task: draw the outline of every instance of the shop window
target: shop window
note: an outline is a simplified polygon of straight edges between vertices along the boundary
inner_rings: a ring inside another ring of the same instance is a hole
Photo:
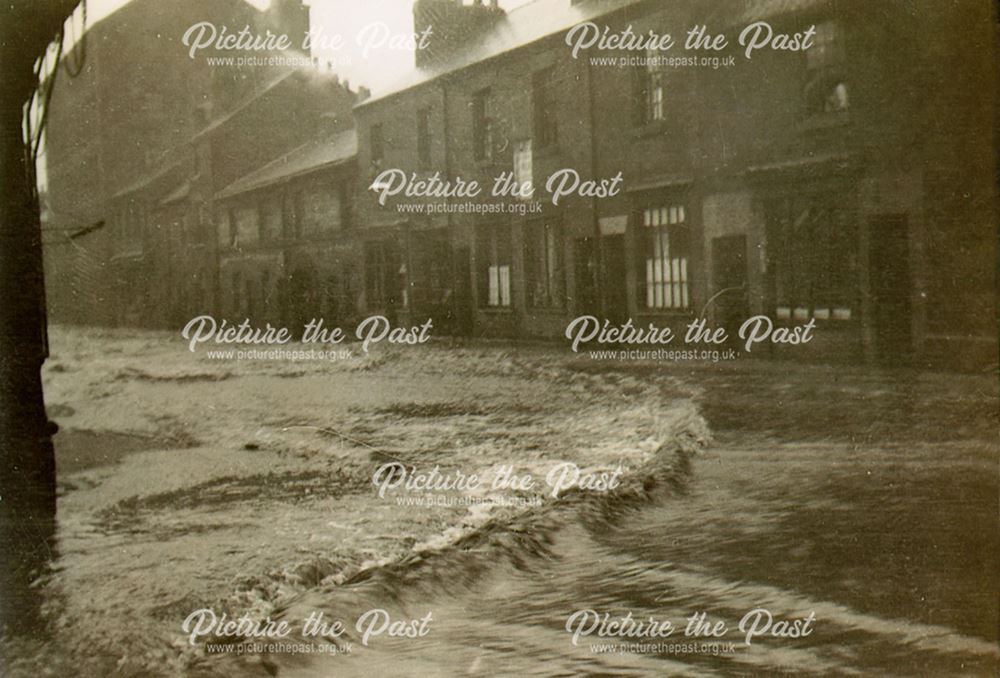
[[[815,317],[819,319],[849,319],[858,299],[857,270],[857,231],[854,214],[841,199],[831,196],[797,196],[770,201],[766,206],[767,250],[768,271],[771,281],[775,313],[780,316]]]
[[[511,308],[511,249],[509,225],[487,225],[480,227],[477,233],[477,262],[480,306],[503,308]]]
[[[644,269],[642,278],[645,282],[645,307],[652,309],[688,309],[690,305],[689,272],[688,268],[690,240],[684,205],[669,205],[643,210],[642,240]]]

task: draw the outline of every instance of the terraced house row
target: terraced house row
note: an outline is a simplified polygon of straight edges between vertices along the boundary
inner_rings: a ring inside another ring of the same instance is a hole
[[[681,328],[698,316],[734,331],[747,316],[765,314],[779,326],[815,323],[814,342],[783,354],[822,359],[979,368],[996,363],[994,124],[996,20],[988,3],[963,5],[847,2],[843,0],[753,0],[665,2],[634,0],[535,0],[507,12],[494,2],[416,0],[413,32],[432,28],[434,38],[394,87],[371,93],[314,68],[213,73],[206,83],[202,119],[163,144],[165,150],[135,184],[93,201],[90,217],[65,226],[73,245],[49,247],[49,277],[69,281],[50,299],[55,317],[176,327],[198,312],[296,325],[318,315],[344,323],[376,312],[410,324],[433,317],[436,331],[491,337],[561,338],[569,321],[580,315]],[[485,189],[476,197],[383,195],[385,173],[396,168],[412,180],[475,181]],[[598,39],[574,51],[570,30],[588,22],[594,35],[674,36],[672,50],[601,49]],[[619,177],[616,189],[599,196],[581,190],[552,204],[545,179],[567,168],[585,182]],[[72,195],[73,168],[49,173],[52,218]],[[683,49],[688,28],[726,37],[726,49]],[[748,58],[738,40],[747,26],[765,26],[773,38]],[[258,21],[294,23],[297,3],[276,3]],[[498,177],[510,186],[533,185],[533,197],[490,194]],[[772,49],[781,36],[811,36],[809,49]],[[48,155],[57,165],[63,151],[54,137]],[[153,4],[137,0],[124,11],[153,11]],[[106,221],[111,227],[87,232],[86,221]]]

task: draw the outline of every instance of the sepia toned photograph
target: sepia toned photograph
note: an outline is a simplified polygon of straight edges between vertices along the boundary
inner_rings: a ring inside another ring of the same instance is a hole
[[[1000,676],[1000,347],[998,343],[998,3],[983,0],[7,0],[0,12],[0,676],[108,678],[566,676]]]

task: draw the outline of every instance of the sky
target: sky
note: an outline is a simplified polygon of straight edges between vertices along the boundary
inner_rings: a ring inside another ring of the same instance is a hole
[[[312,49],[314,57],[333,62],[334,70],[353,85],[365,85],[374,90],[391,84],[413,65],[413,50],[390,47],[390,43],[399,43],[403,37],[412,35],[412,0],[305,0],[311,9],[311,24],[314,31],[330,40],[336,35],[342,36],[343,46],[336,50]],[[88,24],[93,24],[127,3],[130,0],[88,0]],[[509,10],[531,0],[501,0],[501,6]],[[264,8],[269,4],[269,0],[243,0],[259,8]]]
[[[336,72],[354,88],[363,85],[374,91],[390,86],[413,67],[412,9],[414,0],[305,0],[310,9],[311,27],[319,44],[311,50],[313,56],[325,63],[329,61]],[[131,0],[87,0],[87,26],[92,26],[129,2]],[[65,47],[71,46],[83,32],[82,13],[79,8],[67,22]],[[47,184],[43,142],[37,171],[40,187]],[[500,0],[500,6],[509,11],[532,0]],[[322,40],[332,40],[339,35],[343,43],[336,49],[322,49]],[[266,8],[271,0],[243,0],[260,9]],[[37,117],[37,105],[32,107],[33,124]],[[242,27],[230,26],[235,31]],[[53,63],[50,53],[49,66]]]
[[[389,36],[412,33],[412,0],[305,0],[310,7],[312,29],[329,40],[339,33],[343,39],[343,46],[335,51],[314,49],[313,56],[334,62],[335,70],[353,83],[366,84],[370,87],[389,84],[391,80],[413,65],[412,50],[388,49]],[[88,25],[95,23],[126,4],[131,0],[88,0]],[[381,26],[369,29],[370,48],[364,51],[357,43],[357,34],[364,28],[375,22],[386,25],[388,32],[384,37],[374,32],[382,30]],[[269,5],[269,0],[243,0],[262,10]],[[383,47],[376,46],[381,39]]]
[[[320,36],[342,36],[344,46],[334,51],[314,49],[313,56],[334,61],[334,70],[354,84],[363,84],[374,90],[391,84],[413,66],[413,49],[396,49],[411,41],[402,38],[412,36],[412,0],[369,0],[362,2],[355,0],[311,0],[311,29]]]

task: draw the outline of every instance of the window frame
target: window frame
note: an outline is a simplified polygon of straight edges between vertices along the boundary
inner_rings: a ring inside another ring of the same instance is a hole
[[[393,310],[406,308],[406,300],[401,278],[402,254],[394,241],[385,239],[368,240],[363,244],[365,297],[367,307],[385,310]]]
[[[638,222],[640,230],[640,253],[639,260],[640,298],[643,309],[648,312],[690,312],[692,308],[691,285],[694,277],[691,270],[692,246],[693,239],[685,202],[678,200],[668,200],[641,209],[638,213]]]
[[[417,109],[416,114],[416,146],[418,166],[423,169],[429,168],[432,164],[431,123],[431,107],[422,107]]]
[[[507,223],[478,225],[476,233],[476,268],[479,309],[490,311],[508,311],[514,309],[513,296],[513,259],[511,225]]]
[[[486,87],[475,92],[471,99],[473,159],[479,162],[490,162],[493,158],[493,130],[491,114],[492,93],[490,88]]]
[[[850,88],[846,71],[846,51],[844,30],[841,22],[835,19],[829,19],[816,25],[816,33],[812,46],[804,52],[805,70],[804,102],[806,117],[832,116],[847,113],[850,109]]]
[[[377,122],[370,125],[369,130],[369,145],[370,161],[373,166],[380,167],[384,161],[385,140],[383,123]]]
[[[281,239],[284,228],[284,216],[280,196],[271,192],[261,195],[258,204],[258,220],[259,242],[263,244],[275,243]],[[270,224],[270,217],[277,215],[276,224]]]
[[[533,72],[531,80],[532,106],[532,123],[533,137],[536,141],[535,148],[539,150],[555,146],[558,142],[558,99],[555,95],[556,79],[556,65],[550,65]]]
[[[527,221],[523,228],[524,260],[526,295],[527,306],[536,309],[560,310],[565,309],[567,297],[566,292],[565,235],[561,219],[542,218]]]
[[[519,200],[526,201],[533,198],[535,189],[533,172],[534,158],[534,145],[532,139],[522,139],[514,143],[512,162],[513,178],[519,192],[517,196]],[[526,183],[530,185],[530,194],[526,194],[520,190]]]
[[[812,193],[777,196],[765,201],[764,209],[770,300],[776,314],[778,309],[806,309],[810,317],[826,318],[836,309],[845,309],[851,314],[860,310],[860,281],[859,277],[861,250],[859,240],[859,211],[847,202],[845,194]]]
[[[654,58],[658,55],[657,50],[647,49],[645,54],[646,62],[637,68],[636,76],[638,84],[637,100],[639,125],[647,125],[658,124],[666,120],[666,73],[663,68],[658,65]]]

